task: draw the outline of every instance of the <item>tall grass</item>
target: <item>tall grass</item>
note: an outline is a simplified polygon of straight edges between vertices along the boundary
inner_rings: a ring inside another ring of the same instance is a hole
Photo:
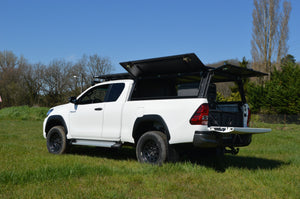
[[[49,109],[50,108],[42,107],[34,107],[24,106],[21,106],[17,107],[12,107],[0,109],[0,120],[2,119],[21,120],[30,120],[39,121],[43,120],[46,116],[46,114]]]

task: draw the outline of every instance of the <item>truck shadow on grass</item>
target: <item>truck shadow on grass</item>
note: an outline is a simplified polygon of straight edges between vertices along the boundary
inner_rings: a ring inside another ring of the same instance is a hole
[[[174,161],[169,164],[181,164],[189,162],[196,165],[208,167],[213,169],[218,172],[225,172],[227,168],[233,167],[235,168],[253,170],[263,169],[270,170],[289,164],[288,162],[284,162],[279,160],[275,160],[263,158],[255,157],[232,155],[217,156],[214,152],[205,150],[199,150],[192,153],[185,153],[181,154],[178,160]],[[118,160],[130,160],[137,161],[134,147],[123,148],[121,149],[104,148],[98,147],[90,147],[76,146],[71,148],[68,152],[69,154],[80,155]]]
[[[72,146],[72,148],[68,150],[68,154],[80,155],[84,155],[86,156],[103,158],[119,160],[136,160],[136,158],[135,149],[133,148],[128,147],[120,149],[116,148],[108,148],[98,147],[80,146]]]
[[[288,165],[289,163],[283,161],[264,158],[246,156],[232,155],[227,154],[223,155],[216,155],[216,152],[213,150],[197,150],[190,153],[184,154],[186,155],[181,155],[179,162],[190,162],[197,165],[212,168],[218,172],[225,172],[227,168],[233,167],[234,168],[253,170],[263,169],[270,170],[280,167],[284,165]]]
[[[280,167],[284,165],[290,164],[282,161],[269,159],[254,157],[242,156],[225,155],[225,156],[217,157],[219,156],[204,157],[190,158],[189,161],[195,164],[204,166],[212,168],[218,172],[225,172],[227,168],[233,167],[234,168],[253,170],[263,169],[270,170]]]

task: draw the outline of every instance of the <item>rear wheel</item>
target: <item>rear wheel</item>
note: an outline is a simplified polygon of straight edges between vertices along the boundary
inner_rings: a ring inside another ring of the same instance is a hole
[[[158,164],[160,165],[166,161],[168,152],[168,144],[166,135],[161,132],[157,131],[149,131],[141,136],[137,143],[136,151],[136,155],[139,162],[143,163]]]
[[[177,149],[173,146],[169,145],[168,152],[168,162],[171,162],[176,163],[179,159],[179,154]]]
[[[66,152],[67,146],[67,142],[65,130],[62,126],[56,126],[52,127],[47,135],[47,148],[50,153],[57,154],[62,154]]]

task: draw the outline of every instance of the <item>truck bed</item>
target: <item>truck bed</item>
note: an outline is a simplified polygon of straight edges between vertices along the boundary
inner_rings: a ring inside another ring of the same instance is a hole
[[[243,119],[242,104],[239,102],[227,102],[225,103],[219,103],[215,105],[211,105],[210,108],[209,115],[208,126],[217,126],[236,127],[243,127]]]

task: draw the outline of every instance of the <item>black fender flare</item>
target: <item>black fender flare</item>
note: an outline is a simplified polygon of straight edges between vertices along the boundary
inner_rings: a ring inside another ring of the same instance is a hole
[[[66,124],[65,121],[61,115],[53,115],[51,116],[47,119],[45,131],[47,135],[48,133],[53,126],[55,126],[59,125],[63,126],[66,132],[66,134],[68,133],[68,129]]]
[[[143,123],[152,122],[156,122],[162,125],[164,129],[164,132],[162,133],[166,134],[167,138],[167,140],[170,140],[170,134],[166,123],[163,118],[159,115],[144,115],[144,116],[137,118],[134,124],[133,129],[132,136],[134,139],[138,136],[141,136],[139,131],[138,130],[141,124]]]

